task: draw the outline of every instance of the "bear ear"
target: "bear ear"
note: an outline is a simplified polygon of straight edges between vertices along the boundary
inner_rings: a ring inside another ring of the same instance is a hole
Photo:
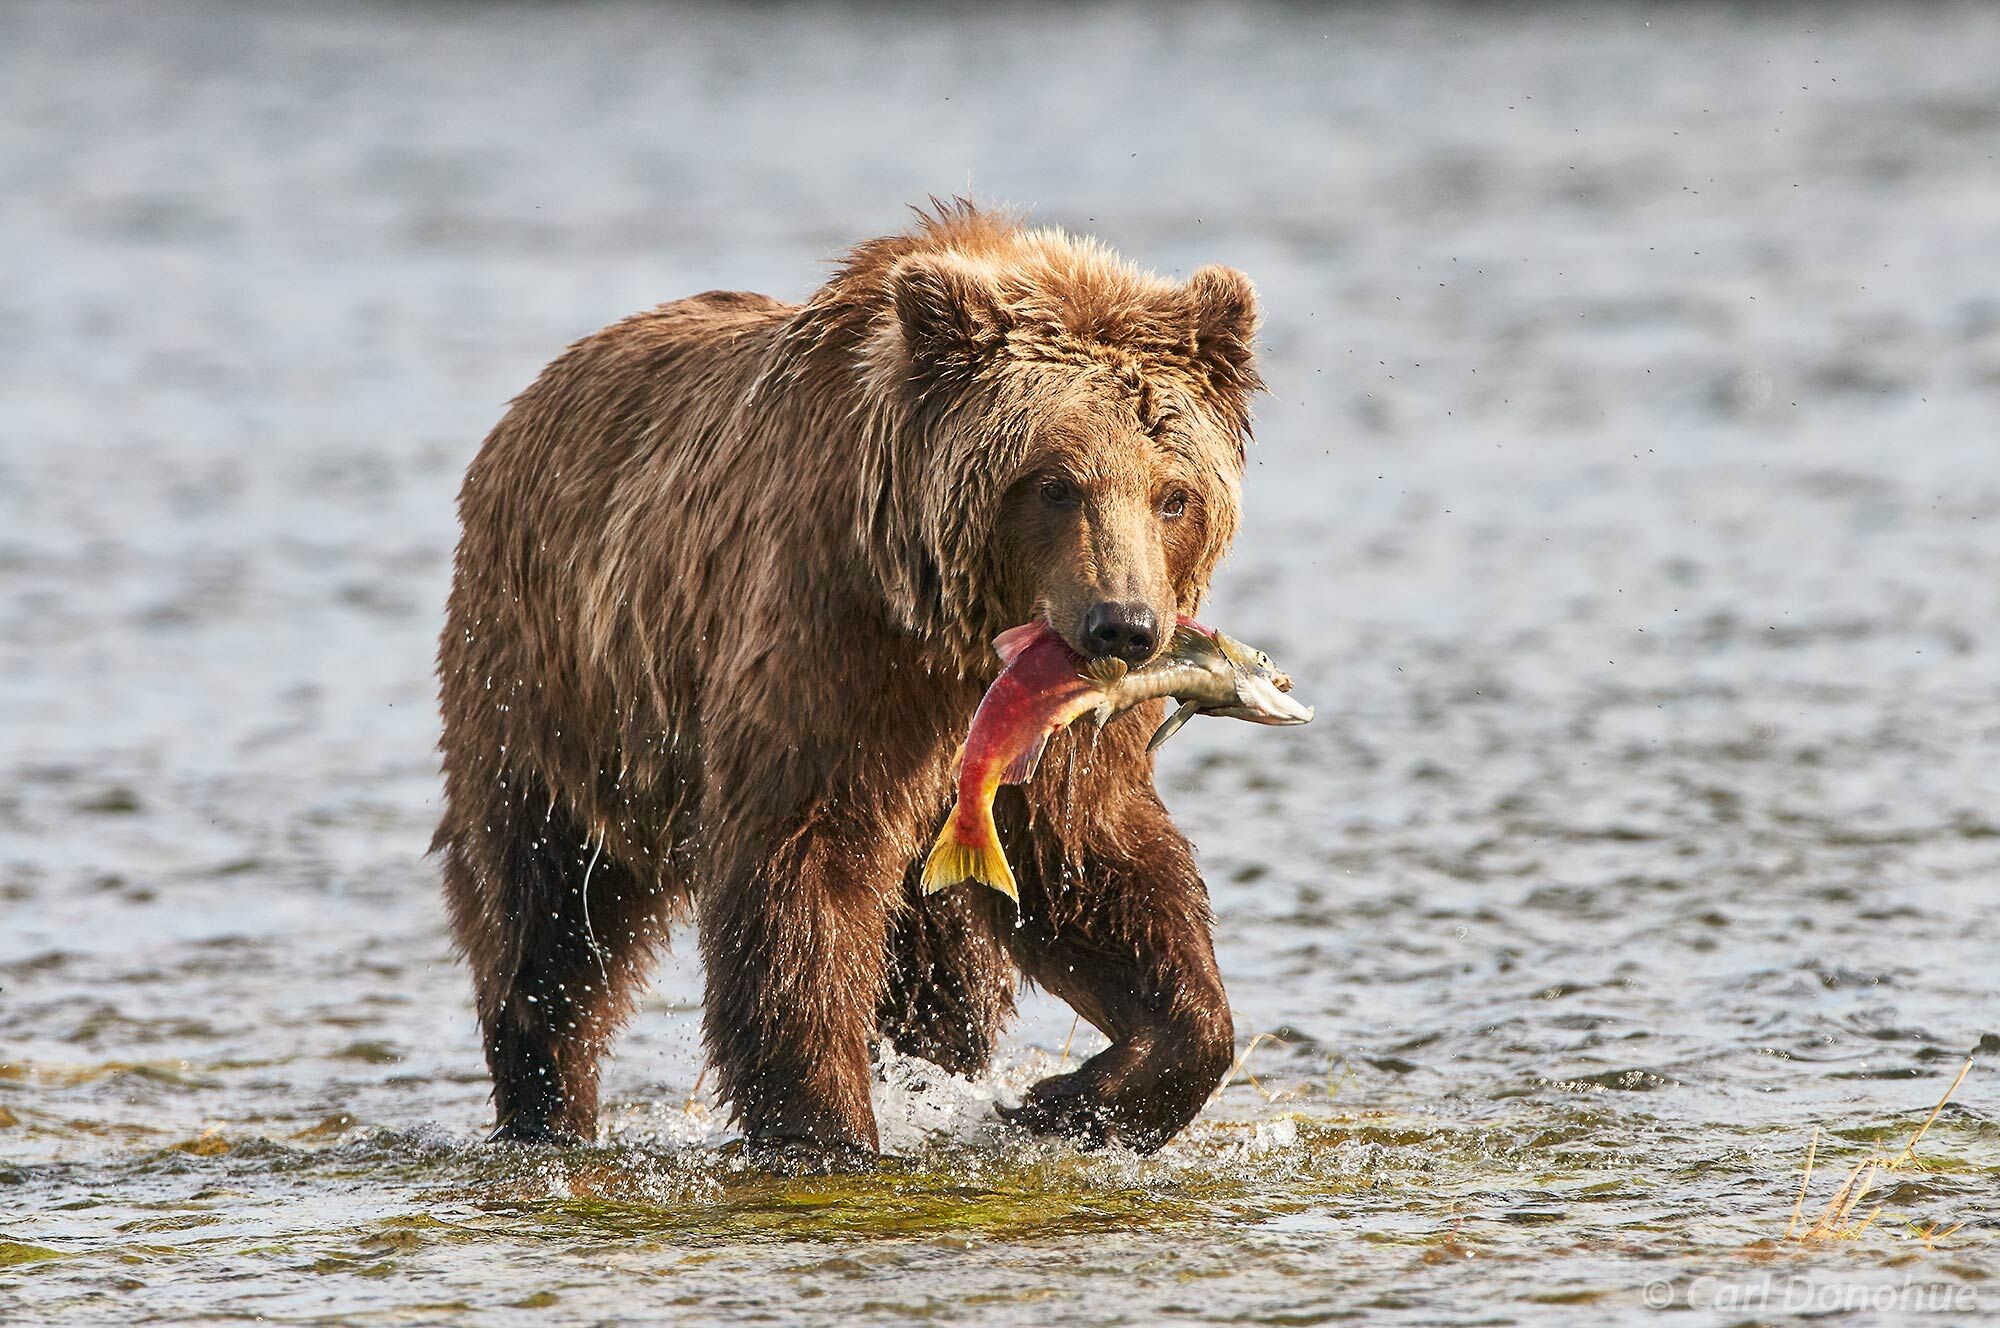
[[[1224,383],[1248,390],[1258,386],[1252,363],[1252,343],[1259,320],[1256,292],[1250,280],[1241,272],[1218,264],[1199,267],[1186,282],[1183,298],[1193,317],[1193,348],[1195,355]]]
[[[915,255],[899,263],[892,274],[895,307],[910,358],[920,364],[974,361],[1000,345],[1010,323],[998,289],[986,275],[967,262],[946,254]]]

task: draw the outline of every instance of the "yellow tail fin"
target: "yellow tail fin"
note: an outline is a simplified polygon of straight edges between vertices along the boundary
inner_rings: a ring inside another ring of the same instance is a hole
[[[975,881],[993,888],[1019,904],[1015,880],[1000,844],[990,805],[982,810],[979,843],[965,843],[958,837],[958,808],[948,817],[925,863],[922,880],[924,894],[935,893],[967,881]]]

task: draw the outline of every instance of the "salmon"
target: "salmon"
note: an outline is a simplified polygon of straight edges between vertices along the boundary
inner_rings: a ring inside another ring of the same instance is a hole
[[[1118,713],[1149,700],[1173,695],[1182,707],[1156,732],[1148,750],[1155,748],[1195,713],[1211,713],[1263,723],[1297,724],[1309,721],[1314,713],[1286,695],[1292,683],[1264,654],[1184,616],[1168,649],[1143,668],[1133,669],[1116,659],[1085,661],[1046,622],[1033,622],[1002,633],[993,643],[1005,667],[980,702],[959,759],[954,805],[926,861],[921,882],[926,895],[974,880],[1019,902],[1015,881],[998,838],[992,807],[1000,785],[1031,780],[1050,735],[1089,714],[1100,728]]]

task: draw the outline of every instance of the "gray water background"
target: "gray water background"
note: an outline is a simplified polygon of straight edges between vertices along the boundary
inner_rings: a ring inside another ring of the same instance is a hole
[[[1825,1290],[1941,1283],[2000,1313],[1995,1061],[2000,822],[2000,12],[1981,6],[996,7],[64,4],[0,7],[0,1312],[6,1323],[1276,1322],[1648,1322],[1643,1286],[1667,1278],[1688,1323],[1744,1320],[1716,1298],[1768,1276]],[[451,958],[426,845],[437,805],[432,659],[463,465],[505,404],[566,341],[655,301],[718,286],[802,297],[846,243],[904,225],[904,204],[964,189],[1105,240],[1162,272],[1228,261],[1262,289],[1266,377],[1240,542],[1218,583],[1213,616],[1285,661],[1322,718],[1294,733],[1197,723],[1163,755],[1161,785],[1204,856],[1241,1040],[1271,1032],[1185,1140],[1150,1161],[1022,1145],[994,1129],[991,1108],[1064,1059],[1069,1011],[1033,996],[994,1074],[974,1085],[892,1063],[877,1100],[895,1166],[879,1181],[775,1183],[735,1169],[699,1072],[699,973],[685,940],[607,1067],[604,1148],[529,1157],[477,1147],[489,1110],[464,973]],[[1978,1064],[1860,1239],[1778,1251],[1814,1125],[1826,1126],[1808,1221],[1855,1158],[1914,1130],[1973,1047]]]

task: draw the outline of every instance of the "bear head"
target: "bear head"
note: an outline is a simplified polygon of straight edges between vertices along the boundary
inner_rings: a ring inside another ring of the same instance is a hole
[[[968,673],[991,669],[990,638],[1010,626],[1043,617],[1081,654],[1144,663],[1167,644],[1177,613],[1194,613],[1237,527],[1251,394],[1260,388],[1252,351],[1258,308],[1249,279],[1229,268],[1204,266],[1180,283],[1141,272],[1100,245],[1052,230],[1026,230],[961,204],[941,209],[899,247],[875,255],[864,458],[857,526],[896,613]]]

